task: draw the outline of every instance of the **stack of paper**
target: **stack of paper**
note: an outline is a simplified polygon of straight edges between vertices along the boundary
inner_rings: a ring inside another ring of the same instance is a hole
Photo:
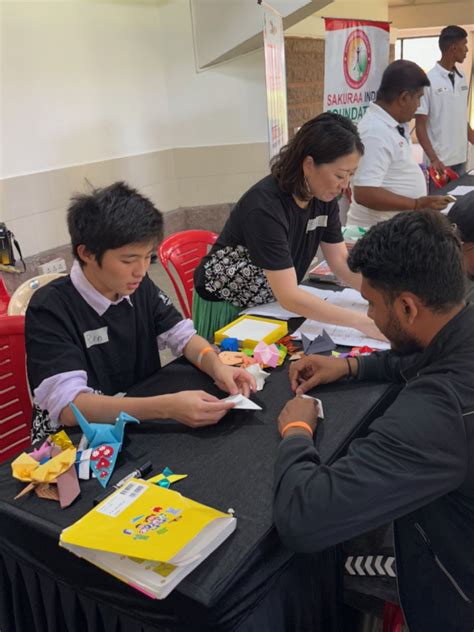
[[[256,315],[283,320],[287,320],[294,317],[299,317],[300,315],[285,309],[276,301],[262,305],[248,308],[240,312],[240,314],[251,315]],[[336,293],[335,291],[327,290],[300,285],[299,288],[324,300],[329,296]]]
[[[303,324],[293,335],[299,339],[302,335],[311,340],[322,334],[323,328],[336,344],[353,347],[356,346],[369,346],[375,349],[390,349],[390,343],[367,337],[356,329],[334,325],[308,319]],[[353,289],[345,289],[340,292],[334,292],[327,298],[327,302],[345,308],[364,313],[367,311],[367,301],[364,300],[359,292]]]

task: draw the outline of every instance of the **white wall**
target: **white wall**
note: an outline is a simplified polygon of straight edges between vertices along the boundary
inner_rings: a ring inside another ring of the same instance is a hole
[[[195,69],[189,0],[172,0],[168,2],[84,2],[72,0],[68,2],[2,2],[1,7],[1,88],[2,106],[0,124],[2,143],[0,177],[7,177],[176,147],[201,146],[266,141],[266,101],[262,50],[198,74]]]
[[[156,6],[69,2],[3,2],[1,6],[2,112],[1,116],[2,158],[0,176],[6,177],[145,152],[170,147],[173,139],[169,123],[169,104],[164,73],[165,61],[160,54],[159,27],[159,13]]]
[[[169,94],[173,141],[173,147],[189,147],[267,141],[266,97],[263,49],[199,72],[195,70],[191,17],[188,2],[176,1],[161,5],[159,12],[160,17],[162,56],[165,61],[166,80]]]

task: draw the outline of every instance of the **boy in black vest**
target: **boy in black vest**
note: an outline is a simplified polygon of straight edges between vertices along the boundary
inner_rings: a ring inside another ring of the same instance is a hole
[[[255,389],[255,381],[246,370],[224,366],[205,339],[197,336],[191,320],[184,320],[168,298],[147,276],[151,257],[162,237],[163,221],[160,213],[149,200],[121,182],[75,197],[68,210],[68,226],[75,258],[70,275],[53,281],[34,294],[27,309],[25,326],[28,376],[34,399],[32,439],[37,440],[56,430],[61,425],[75,425],[76,421],[68,403],[73,402],[90,421],[112,422],[121,410],[142,420],[172,418],[194,428],[215,423],[233,406],[203,391],[184,391],[173,394],[139,398],[116,397],[160,369],[159,349],[167,347],[176,355],[182,354],[210,376],[221,389],[233,395],[241,391],[245,396]]]

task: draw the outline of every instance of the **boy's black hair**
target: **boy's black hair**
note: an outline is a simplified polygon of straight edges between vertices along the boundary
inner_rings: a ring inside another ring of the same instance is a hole
[[[302,200],[308,200],[312,197],[305,184],[303,168],[303,161],[308,156],[312,157],[316,165],[331,163],[341,157],[357,151],[362,156],[364,152],[364,147],[359,135],[357,128],[349,119],[336,113],[325,112],[304,123],[292,139],[280,151],[271,161],[271,173],[277,180],[282,190],[297,197]]]
[[[131,243],[160,242],[163,236],[163,216],[151,201],[123,182],[117,182],[107,187],[94,189],[91,194],[80,194],[73,197],[67,212],[67,221],[74,256],[82,266],[83,264],[77,252],[78,245],[84,244],[89,252],[95,255],[99,266],[106,250],[119,248]]]
[[[449,25],[442,29],[439,38],[438,43],[441,53],[444,53],[451,45],[456,43],[467,38],[468,34],[462,27],[455,25]]]
[[[380,87],[377,94],[377,99],[391,104],[403,92],[415,93],[422,88],[430,86],[430,80],[422,68],[413,62],[406,60],[396,60],[388,65],[383,73]]]
[[[354,272],[361,272],[373,287],[382,292],[387,304],[392,304],[394,299],[402,292],[411,292],[421,300],[424,305],[436,313],[444,313],[463,302],[465,291],[465,274],[461,244],[448,220],[438,212],[433,211],[399,213],[393,218],[374,225],[354,246],[348,258],[349,268]]]

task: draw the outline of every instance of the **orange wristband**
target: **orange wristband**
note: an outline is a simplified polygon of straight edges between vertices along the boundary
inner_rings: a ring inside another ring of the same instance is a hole
[[[283,439],[285,436],[286,431],[291,428],[303,428],[308,431],[312,436],[313,434],[313,430],[310,425],[306,422],[300,421],[294,421],[296,422],[292,422],[288,423],[283,429],[282,428],[281,435]]]
[[[212,351],[216,352],[215,351],[215,350],[212,346],[208,346],[201,350],[197,358],[196,365],[200,370],[201,368],[201,363],[204,355],[209,352]]]

